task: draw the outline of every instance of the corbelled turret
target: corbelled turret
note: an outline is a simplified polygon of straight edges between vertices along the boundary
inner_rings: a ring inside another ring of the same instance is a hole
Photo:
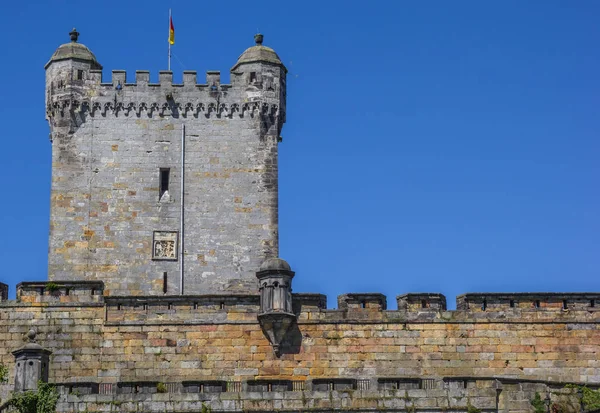
[[[273,132],[279,134],[282,126],[285,121],[286,81],[287,70],[276,53],[272,48],[263,45],[264,36],[257,33],[254,37],[256,44],[243,52],[236,63],[231,70],[231,74],[232,84],[236,85],[245,86],[245,96],[248,101],[261,100],[268,102],[276,102],[278,105],[278,116],[274,124],[276,127]]]
[[[75,104],[79,104],[85,93],[83,89],[86,81],[90,79],[90,71],[102,69],[95,56],[86,46],[78,42],[79,32],[74,28],[69,34],[71,41],[58,47],[45,66],[46,72],[46,97],[47,113],[55,109],[64,110],[71,107]]]

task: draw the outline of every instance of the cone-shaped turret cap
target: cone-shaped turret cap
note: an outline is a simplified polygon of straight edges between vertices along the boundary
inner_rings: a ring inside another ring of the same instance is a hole
[[[71,42],[60,45],[45,66],[45,70],[52,62],[71,59],[74,60],[87,61],[91,63],[92,69],[102,69],[102,66],[97,61],[93,53],[84,45],[77,42],[79,34],[74,27],[73,30],[69,33]]]

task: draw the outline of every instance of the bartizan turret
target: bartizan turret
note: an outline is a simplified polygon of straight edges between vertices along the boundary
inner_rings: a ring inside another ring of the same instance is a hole
[[[46,109],[47,119],[51,122],[53,111],[70,112],[74,112],[79,109],[82,102],[88,98],[85,88],[86,83],[90,78],[90,71],[101,71],[102,67],[92,52],[84,45],[78,42],[79,32],[74,28],[69,34],[71,42],[60,45],[45,65],[46,75]],[[51,132],[51,141],[55,138],[54,134],[59,134],[53,127],[66,127],[68,132],[73,132],[73,125],[69,125],[70,117],[64,121],[57,124],[50,122]]]
[[[277,139],[285,120],[286,82],[287,70],[276,53],[273,49],[263,45],[264,36],[257,33],[254,37],[256,45],[247,49],[239,58],[237,62],[231,70],[231,81],[234,87],[240,86],[245,88],[244,98],[248,102],[262,101],[264,108],[271,116],[271,124],[265,125],[271,135],[277,132]]]

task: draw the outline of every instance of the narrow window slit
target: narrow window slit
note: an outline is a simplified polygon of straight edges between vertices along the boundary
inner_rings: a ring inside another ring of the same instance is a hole
[[[168,279],[167,272],[163,272],[163,293],[166,294],[168,290]]]
[[[163,196],[168,195],[169,188],[170,174],[170,168],[160,168],[159,175],[159,200],[162,200]]]

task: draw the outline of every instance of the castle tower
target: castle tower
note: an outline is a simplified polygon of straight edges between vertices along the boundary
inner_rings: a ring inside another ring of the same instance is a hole
[[[182,84],[172,84],[172,71],[159,72],[159,83],[151,83],[148,71],[137,71],[131,82],[124,71],[113,71],[111,82],[102,82],[102,68],[90,50],[78,42],[78,33],[73,29],[70,43],[60,46],[46,65],[46,89],[47,117],[51,131],[53,161],[49,253],[49,280],[99,280],[105,283],[107,293],[113,295],[135,295],[229,293],[257,293],[256,274],[263,260],[278,256],[278,140],[285,117],[285,68],[275,52],[262,44],[263,35],[255,35],[256,45],[245,50],[231,70],[231,84],[221,84],[219,72],[207,72],[205,84],[196,84],[196,72],[184,71]]]

